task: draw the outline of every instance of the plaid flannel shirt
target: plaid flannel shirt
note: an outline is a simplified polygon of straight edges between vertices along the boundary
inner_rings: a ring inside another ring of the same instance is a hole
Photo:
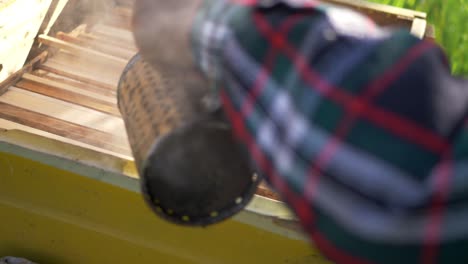
[[[195,20],[192,35],[194,56],[198,65],[212,83],[240,143],[245,147],[258,170],[284,198],[298,216],[305,231],[324,254],[337,263],[468,263],[468,132],[465,120],[468,103],[467,84],[451,76],[444,54],[434,43],[418,39],[405,30],[388,30],[377,27],[372,21],[351,11],[311,0],[217,0],[205,2]]]

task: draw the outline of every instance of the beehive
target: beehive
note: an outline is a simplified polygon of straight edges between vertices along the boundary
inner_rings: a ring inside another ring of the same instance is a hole
[[[4,78],[8,72],[11,78],[0,87],[5,94],[0,97],[0,127],[8,129],[20,129],[80,146],[100,151],[130,160],[132,157],[123,123],[116,105],[116,88],[121,73],[127,62],[137,51],[130,29],[131,1],[118,1],[116,5],[104,15],[102,20],[94,23],[77,25],[72,32],[59,32],[52,36],[43,34],[38,36],[37,42],[48,47],[46,51],[16,74],[11,74],[22,62],[11,50],[15,49],[22,53],[21,59],[25,59],[34,39],[35,35],[51,1],[45,0],[34,0],[40,11],[33,19],[29,19],[26,27],[19,31],[9,34],[8,38],[13,40],[19,36],[28,35],[25,40],[16,40],[23,45],[12,45],[7,49],[0,49],[5,56],[15,56],[16,64],[1,72]],[[370,16],[380,24],[386,26],[392,25],[405,27],[419,37],[432,35],[426,23],[426,14],[409,10],[353,0],[327,0],[337,4],[353,8]],[[11,8],[2,10],[18,13],[27,0],[12,1]],[[271,194],[271,192],[261,187],[260,193]]]
[[[52,0],[0,0],[0,82],[4,80],[9,76],[23,67],[40,27],[49,9]]]
[[[279,201],[279,197],[265,186],[260,187],[252,204],[237,217],[219,227],[204,231],[178,229],[158,221],[151,212],[144,207],[138,191],[138,183],[124,125],[116,104],[116,89],[122,71],[130,58],[137,52],[130,28],[131,0],[114,1],[115,6],[104,14],[93,14],[93,21],[81,21],[73,26],[71,31],[55,27],[52,31],[50,22],[57,18],[56,10],[61,10],[64,2],[44,0],[0,1],[0,31],[9,41],[0,43],[0,63],[4,65],[0,77],[4,80],[0,87],[0,128],[9,130],[0,132],[0,170],[5,173],[0,175],[0,207],[7,217],[2,220],[7,224],[1,226],[0,254],[25,253],[21,256],[36,256],[45,263],[126,263],[141,259],[143,264],[155,258],[173,263],[311,263],[326,263],[300,234],[300,229],[294,217]],[[374,18],[379,24],[403,26],[419,37],[432,37],[433,33],[424,13],[353,0],[328,0],[360,11]],[[23,24],[3,18],[15,16],[24,11],[27,2],[29,10],[35,10]],[[111,254],[95,248],[106,246],[112,247]],[[71,11],[78,1],[70,1],[68,7]],[[22,67],[29,52],[32,59]],[[203,247],[217,247],[216,252]],[[29,51],[35,40],[35,50]],[[17,129],[28,133],[15,133]],[[71,242],[69,234],[75,235]]]

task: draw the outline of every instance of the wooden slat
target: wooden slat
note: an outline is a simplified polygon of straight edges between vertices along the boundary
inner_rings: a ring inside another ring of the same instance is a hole
[[[47,132],[57,135],[75,140],[101,148],[102,148],[119,153],[128,153],[128,149],[123,146],[116,145],[112,142],[113,136],[112,134],[102,132],[94,129],[88,128],[44,115],[15,106],[0,102],[0,118],[1,118],[27,126]]]
[[[117,28],[114,27],[101,24],[97,24],[92,27],[91,32],[99,34],[116,39],[119,39],[123,41],[130,42],[130,43],[134,42],[134,38],[132,32],[130,31]]]
[[[90,35],[85,35],[89,38],[90,37],[96,41],[100,41],[103,40],[103,43],[114,45],[117,47],[123,48],[130,47],[135,47],[136,49],[136,43],[132,40],[130,40],[120,39],[114,36],[110,35],[108,35],[93,31]]]
[[[256,194],[269,198],[275,200],[281,200],[281,199],[280,195],[269,188],[266,184],[262,183],[261,183],[258,188],[256,192]]]
[[[74,73],[83,75],[95,80],[114,85],[116,87],[121,76],[121,74],[125,67],[125,65],[117,65],[106,62],[99,62],[88,60],[82,57],[78,57],[72,54],[65,52],[59,52],[52,58],[47,61],[44,65],[49,65],[53,64],[57,67],[63,69],[67,69],[74,72]]]
[[[110,97],[116,98],[116,92],[114,89],[110,89],[102,88],[97,86],[84,83],[74,80],[58,75],[48,72],[43,71],[39,74],[35,72],[33,72],[33,74],[37,74],[37,76],[41,76],[42,78],[47,79],[53,81],[60,82],[76,88],[89,91],[95,93]]]
[[[109,33],[109,34],[97,31],[91,31],[90,34],[84,35],[85,37],[101,41],[101,40],[106,43],[112,44],[116,44],[116,46],[123,48],[130,46],[131,48],[132,46],[136,47],[136,42],[132,39],[126,39],[120,38]]]
[[[117,102],[117,98],[115,97],[103,96],[103,95],[86,90],[74,87],[64,83],[51,80],[38,76],[31,74],[27,73],[29,74],[24,74],[22,80],[26,80],[46,86],[52,87],[72,92],[80,94],[96,99],[110,103],[115,105]]]
[[[70,91],[54,87],[48,86],[30,81],[22,80],[16,84],[17,87],[33,92],[52,97],[61,100],[79,105],[105,113],[107,113],[116,116],[120,116],[120,113],[115,104],[93,98],[85,95]]]
[[[107,18],[103,21],[104,24],[110,26],[125,30],[131,31],[131,24],[130,20],[125,17],[117,15],[114,15]]]
[[[96,59],[107,61],[110,63],[123,64],[124,66],[127,62],[127,60],[120,58],[107,54],[94,50],[86,48],[70,43],[64,41],[59,39],[44,35],[39,35],[39,42],[49,46],[70,51],[86,57]]]
[[[128,50],[113,46],[100,42],[93,42],[78,38],[62,32],[57,32],[57,38],[64,41],[74,44],[84,46],[97,51],[127,60],[134,56],[134,52]]]
[[[97,30],[93,29],[88,33],[90,34],[83,35],[89,38],[97,39],[102,40],[107,42],[107,41],[115,43],[115,42],[119,42],[124,45],[130,45],[135,43],[134,39],[127,36],[128,37],[123,37],[116,35],[111,32],[107,32],[102,30]]]
[[[102,41],[98,39],[86,38],[82,38],[80,35],[80,39],[81,38],[91,45],[100,45],[111,46],[117,48],[121,50],[125,50],[129,52],[130,53],[135,54],[139,51],[138,50],[135,43],[128,44],[126,43],[118,43],[118,44],[108,40],[106,41]]]
[[[86,45],[87,41],[84,39],[79,39],[77,35],[73,35],[62,32],[58,32],[56,35],[56,38],[64,41],[72,43],[78,45]]]
[[[93,34],[92,32],[90,33],[83,33],[79,35],[79,38],[82,38],[88,40],[105,43],[109,45],[113,45],[122,48],[127,48],[136,51],[137,49],[136,45],[134,41],[129,42],[125,42],[118,39],[111,38],[101,35],[97,34]]]
[[[103,153],[108,154],[128,160],[133,160],[133,158],[130,149],[127,150],[121,153],[116,152],[101,148],[81,142],[64,137],[53,134],[45,131],[20,124],[4,119],[0,119],[0,128],[8,130],[19,130],[45,137],[69,144],[89,149]]]
[[[104,132],[111,133],[118,139],[121,144],[127,144],[127,137],[123,120],[120,118],[71,103],[46,96],[15,87],[11,87],[7,93],[0,97],[0,102],[6,103],[55,118],[98,130]]]
[[[121,52],[128,57],[129,56],[131,57],[137,51],[135,45],[116,45],[115,43],[109,42],[105,40],[99,40],[92,38],[87,38],[80,36],[82,35],[75,36],[62,32],[57,32],[57,38],[65,41],[73,43],[78,45],[82,45],[96,49],[105,53],[109,51],[114,53]]]
[[[88,25],[86,24],[82,24],[78,26],[70,32],[68,34],[72,36],[76,37],[87,32],[88,28]]]
[[[113,13],[114,16],[119,16],[127,19],[130,20],[133,14],[132,13],[132,9],[127,7],[122,7],[118,6],[114,8],[112,13]],[[126,1],[132,3],[131,6],[133,6],[133,4],[134,0],[130,1]]]
[[[24,74],[22,79],[25,80],[40,84],[44,86],[52,87],[83,95],[99,100],[107,102],[116,105],[117,101],[117,98],[115,97],[106,96],[96,93],[83,89],[78,88],[64,83],[51,80],[38,76],[31,74],[27,73],[29,74]]]
[[[89,79],[109,85],[113,87],[112,89],[115,90],[117,87],[120,77],[120,76],[117,72],[113,72],[108,69],[96,67],[91,66],[87,67],[83,64],[69,63],[66,61],[57,58],[49,60],[45,63],[43,65],[52,67],[57,69],[66,71],[76,75],[80,75]]]
[[[75,73],[73,70],[63,69],[54,64],[44,64],[39,66],[40,69],[62,76],[79,81],[84,83],[89,84],[108,89],[115,90],[116,88],[116,84],[104,83],[106,82],[99,81],[84,75]]]

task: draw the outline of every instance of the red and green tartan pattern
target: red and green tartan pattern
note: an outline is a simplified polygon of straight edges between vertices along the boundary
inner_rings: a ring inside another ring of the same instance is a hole
[[[303,226],[320,250],[335,263],[468,263],[468,132],[465,120],[468,103],[467,84],[451,77],[442,51],[433,43],[417,39],[404,30],[379,29],[371,21],[352,12],[314,1],[300,0],[217,0],[206,1],[194,23],[192,38],[195,59],[201,69],[213,82],[216,93],[220,95],[225,112],[239,141],[247,150],[258,170],[284,198],[298,216]]]

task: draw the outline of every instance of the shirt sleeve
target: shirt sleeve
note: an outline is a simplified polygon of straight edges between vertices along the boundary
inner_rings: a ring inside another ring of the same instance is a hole
[[[224,110],[240,143],[246,148],[257,169],[283,197],[297,215],[304,229],[322,252],[336,263],[419,263],[429,259],[435,263],[468,262],[468,254],[455,249],[468,248],[468,177],[466,167],[466,117],[468,98],[466,82],[452,77],[444,53],[435,43],[414,37],[407,30],[379,28],[369,19],[349,10],[315,1],[281,0],[206,1],[195,21],[192,34],[194,56],[199,67],[213,84],[213,92],[220,96]]]

